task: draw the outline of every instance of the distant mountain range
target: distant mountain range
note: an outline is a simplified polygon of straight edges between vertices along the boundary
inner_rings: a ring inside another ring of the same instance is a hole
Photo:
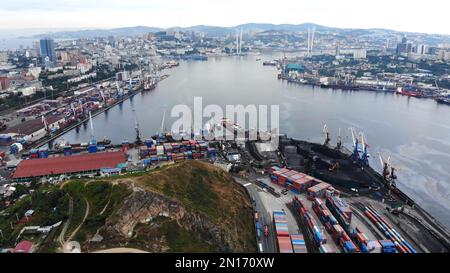
[[[223,27],[203,25],[199,25],[188,27],[174,27],[166,29],[155,27],[140,26],[109,29],[98,29],[71,31],[64,31],[52,32],[34,35],[30,38],[38,38],[49,37],[58,39],[75,38],[91,38],[113,36],[131,36],[167,30],[191,31],[198,32],[202,32],[209,37],[216,37],[235,33],[236,29],[242,29],[243,32],[256,32],[273,31],[296,32],[304,32],[313,27],[319,32],[330,31],[337,32],[341,34],[366,35],[375,34],[402,34],[402,32],[384,29],[344,29],[329,27],[311,23],[297,24],[278,24],[256,23],[248,23],[230,27]],[[428,36],[438,36],[442,38],[450,39],[450,35],[442,35],[423,34]]]

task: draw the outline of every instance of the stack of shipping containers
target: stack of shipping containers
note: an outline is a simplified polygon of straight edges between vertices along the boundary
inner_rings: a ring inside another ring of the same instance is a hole
[[[294,253],[308,253],[305,241],[303,235],[290,235],[291,240]]]
[[[303,193],[309,188],[321,182],[314,178],[303,173],[288,169],[284,168],[272,167],[269,171],[272,183],[285,187],[297,194]]]
[[[300,217],[301,222],[305,228],[306,232],[304,236],[308,237],[309,241],[313,242],[314,247],[320,251],[322,245],[326,245],[327,241],[324,233],[323,232],[322,227],[316,224],[316,222],[310,213],[303,200],[300,200],[296,197],[294,197],[292,203],[296,211]],[[324,251],[328,251],[329,247],[325,247]]]
[[[185,141],[173,143],[162,143],[159,145],[153,145],[153,143],[150,139],[145,141],[145,146],[139,146],[139,154],[141,159],[145,159],[149,157],[151,163],[156,163],[159,161],[181,161],[189,159],[203,159],[208,158],[212,159],[217,157],[217,153],[215,148],[209,148],[206,142],[202,141]]]
[[[288,227],[288,223],[286,213],[283,211],[274,211],[273,214],[273,218],[278,245],[279,251],[281,253],[293,253],[293,250],[290,237],[289,234]]]

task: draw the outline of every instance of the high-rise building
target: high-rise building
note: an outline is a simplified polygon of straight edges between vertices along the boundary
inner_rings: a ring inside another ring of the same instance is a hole
[[[0,76],[0,90],[4,90],[8,88],[9,86],[9,81],[8,77]]]
[[[407,54],[412,52],[413,48],[412,44],[407,41],[406,37],[403,37],[402,40],[402,42],[397,44],[397,55],[400,55],[405,53]]]
[[[8,62],[8,53],[5,51],[0,51],[0,63],[4,63]]]
[[[108,43],[113,49],[115,46],[115,40],[114,36],[108,36]]]
[[[36,57],[40,57],[40,42],[35,42],[34,45],[35,55]]]
[[[45,59],[47,56],[50,62],[54,62],[56,61],[55,44],[53,39],[41,39],[40,42],[40,53],[41,59],[44,64],[45,61]]]
[[[421,55],[423,55],[427,54],[428,49],[427,45],[423,44],[419,44],[417,47],[417,53]]]
[[[367,50],[365,49],[358,49],[353,51],[353,58],[356,59],[363,59],[367,58]]]

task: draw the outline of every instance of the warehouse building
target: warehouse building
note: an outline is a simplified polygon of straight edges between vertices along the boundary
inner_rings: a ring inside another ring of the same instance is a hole
[[[120,151],[108,152],[65,156],[37,159],[24,160],[20,162],[12,176],[13,179],[20,180],[58,175],[69,175],[85,173],[91,173],[110,168],[116,168],[121,163],[126,162],[126,156],[124,152]]]

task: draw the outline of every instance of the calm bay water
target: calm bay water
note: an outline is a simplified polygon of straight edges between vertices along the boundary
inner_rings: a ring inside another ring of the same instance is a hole
[[[160,129],[163,112],[166,111],[166,124],[168,129],[175,118],[170,119],[170,111],[174,105],[185,104],[192,107],[194,96],[203,97],[203,105],[216,104],[224,107],[228,104],[280,105],[280,131],[293,137],[318,142],[323,142],[322,131],[325,122],[331,132],[334,144],[340,127],[347,146],[351,147],[351,137],[347,136],[349,127],[364,131],[372,154],[371,164],[377,171],[381,169],[377,154],[380,150],[385,156],[391,155],[393,164],[398,167],[399,187],[448,227],[450,227],[450,107],[438,104],[432,100],[422,100],[390,94],[361,91],[357,92],[329,90],[290,84],[276,80],[277,70],[273,67],[263,67],[261,62],[256,61],[255,55],[245,57],[223,57],[211,58],[205,62],[183,62],[180,66],[169,71],[170,77],[160,83],[153,92],[139,94],[93,119],[96,139],[100,139],[106,136],[116,143],[120,143],[124,139],[135,140],[133,107],[140,124],[142,136],[150,136]],[[62,137],[73,143],[89,141],[90,135],[89,126],[85,127],[81,126],[78,130],[73,130]],[[271,59],[280,56],[263,56],[262,59]]]

